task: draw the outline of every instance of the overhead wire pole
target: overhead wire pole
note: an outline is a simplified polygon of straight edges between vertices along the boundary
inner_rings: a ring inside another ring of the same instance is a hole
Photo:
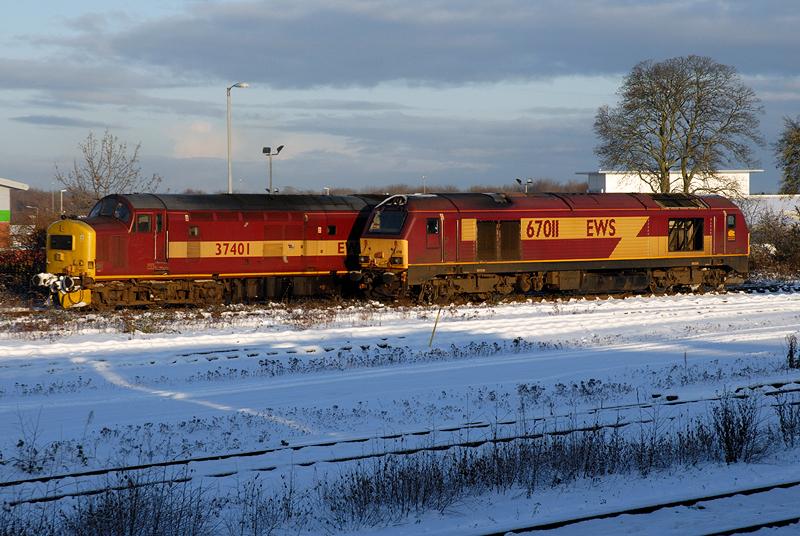
[[[231,89],[235,87],[238,88],[245,88],[249,87],[249,84],[245,82],[238,82],[226,88],[227,114],[227,161],[228,183],[228,193],[232,195],[233,191],[232,167],[231,158]]]

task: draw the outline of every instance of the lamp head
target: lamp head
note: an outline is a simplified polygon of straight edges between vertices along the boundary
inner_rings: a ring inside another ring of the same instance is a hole
[[[279,145],[276,150],[275,155],[278,155],[284,147],[284,145]]]
[[[271,154],[271,147],[263,147],[262,152],[263,154],[267,155]]]

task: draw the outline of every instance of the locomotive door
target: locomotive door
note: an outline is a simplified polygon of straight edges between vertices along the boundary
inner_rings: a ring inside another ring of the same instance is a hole
[[[158,211],[155,215],[154,230],[154,265],[155,271],[167,271],[167,244],[166,214]]]
[[[456,216],[452,215],[447,216],[443,216],[442,225],[442,249],[443,251],[442,262],[454,262],[458,261],[458,249],[459,223]]]
[[[429,250],[441,250],[442,241],[441,240],[441,221],[439,217],[430,217],[426,219],[426,248]]]

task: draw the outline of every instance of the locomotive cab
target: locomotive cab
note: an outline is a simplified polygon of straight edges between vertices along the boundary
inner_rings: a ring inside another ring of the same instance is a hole
[[[107,196],[96,203],[86,218],[79,219],[73,218],[61,219],[48,226],[46,249],[46,273],[38,274],[34,280],[35,284],[49,287],[53,298],[64,308],[88,306],[92,300],[92,289],[98,271],[103,272],[103,260],[98,258],[98,234],[104,238],[115,237],[117,243],[124,243],[124,236],[129,234],[133,215],[130,205],[116,196]],[[103,239],[104,245],[109,242]]]
[[[71,218],[57,221],[50,225],[47,230],[46,255],[46,273],[37,274],[34,279],[34,284],[49,287],[52,296],[63,308],[80,307],[91,303],[91,293],[89,289],[94,282],[96,271],[95,257],[96,243],[96,232],[86,221]]]
[[[363,270],[382,269],[392,272],[408,269],[408,240],[404,233],[408,225],[407,196],[398,195],[388,199],[375,208],[367,225],[364,235],[360,241],[360,251],[359,264]]]

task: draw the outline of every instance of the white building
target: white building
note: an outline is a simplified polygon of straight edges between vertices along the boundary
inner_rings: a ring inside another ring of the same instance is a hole
[[[720,170],[717,177],[710,178],[708,184],[712,189],[722,188],[719,194],[734,198],[735,202],[741,207],[748,219],[755,218],[768,211],[773,213],[786,215],[795,219],[800,219],[800,215],[797,209],[800,205],[800,195],[790,195],[750,194],[750,174],[764,171],[759,169],[744,169],[742,170]],[[600,171],[578,172],[577,175],[588,175],[588,193],[609,193],[622,192],[653,193],[652,188],[634,173],[619,171]],[[673,191],[683,191],[680,186],[681,177],[679,172],[671,172],[670,177],[673,187]]]
[[[654,191],[647,182],[643,181],[636,173],[622,171],[598,170],[599,171],[578,172],[577,175],[587,175],[588,181],[588,192],[596,193],[631,192],[650,193]],[[708,189],[724,195],[733,197],[750,195],[750,174],[764,171],[760,169],[745,169],[743,170],[720,170],[715,177],[706,178],[702,177],[696,179],[701,182],[706,181]],[[681,176],[680,172],[672,171],[669,176],[673,191],[682,191]]]
[[[5,248],[9,246],[9,236],[11,216],[11,210],[10,193],[11,189],[28,190],[29,186],[26,184],[8,179],[0,178],[0,248]]]

